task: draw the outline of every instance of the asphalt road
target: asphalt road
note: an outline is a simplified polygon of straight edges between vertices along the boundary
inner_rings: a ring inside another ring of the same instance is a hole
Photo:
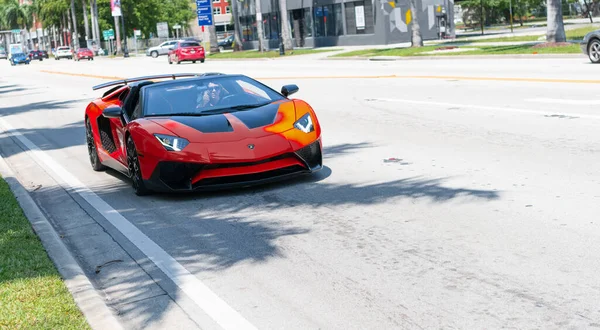
[[[390,62],[306,60],[290,58],[265,61],[208,61],[203,64],[168,65],[165,58],[98,60],[93,62],[47,61],[16,67],[0,61],[0,151],[57,229],[126,328],[214,328],[229,324],[236,329],[251,325],[261,329],[469,328],[567,329],[600,327],[600,260],[600,201],[598,165],[600,161],[599,68],[583,57],[567,59],[411,60]],[[297,83],[301,90],[294,96],[312,103],[322,123],[326,168],[313,177],[243,190],[185,196],[156,195],[142,198],[134,195],[126,178],[111,171],[100,173],[91,170],[84,141],[83,115],[86,104],[97,94],[90,87],[108,80],[95,76],[122,77],[160,73],[201,71],[239,72],[256,77],[278,90],[284,83]]]

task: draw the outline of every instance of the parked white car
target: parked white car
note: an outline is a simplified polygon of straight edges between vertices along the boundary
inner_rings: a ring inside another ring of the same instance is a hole
[[[73,53],[70,47],[65,46],[61,46],[56,49],[55,58],[55,60],[59,60],[62,58],[72,59],[73,57]]]
[[[169,51],[174,47],[176,46],[179,40],[171,40],[173,41],[168,41],[164,42],[157,46],[148,48],[145,55],[154,57],[155,58],[162,55],[168,55]]]

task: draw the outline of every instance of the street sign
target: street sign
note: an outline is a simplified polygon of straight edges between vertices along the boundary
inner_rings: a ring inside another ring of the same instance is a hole
[[[181,25],[177,24],[178,25],[174,25],[173,28],[176,29],[181,29]]]
[[[198,21],[199,26],[209,26],[213,25],[212,8],[211,6],[212,2],[211,0],[196,0]]]
[[[160,22],[158,23],[157,24],[157,34],[159,38],[168,38],[169,36],[168,22]]]
[[[134,30],[134,35],[137,36],[141,36],[141,30],[136,30],[138,29]]]
[[[21,32],[21,30],[19,29],[16,29],[12,30],[12,33],[16,34],[20,34]]]
[[[114,30],[110,29],[111,30],[103,30],[103,37],[106,41],[107,40],[114,38]]]

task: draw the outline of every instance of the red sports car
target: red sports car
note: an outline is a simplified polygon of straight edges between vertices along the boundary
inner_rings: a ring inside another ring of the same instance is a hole
[[[197,60],[204,64],[205,58],[205,52],[204,47],[201,46],[200,43],[193,41],[179,41],[174,48],[169,51],[168,56],[168,60],[169,64],[175,63],[179,64],[184,61],[191,61],[195,64]]]
[[[74,59],[77,61],[80,61],[81,59],[94,60],[94,54],[90,49],[84,48],[79,48],[75,55]]]
[[[314,173],[322,168],[321,129],[316,114],[309,104],[301,100],[287,98],[299,90],[296,85],[284,85],[280,93],[247,76],[216,73],[199,74],[179,74],[145,77],[115,81],[96,86],[92,89],[112,87],[99,98],[91,102],[85,110],[85,124],[88,150],[92,168],[97,171],[110,167],[128,176],[137,195],[145,195],[153,191],[168,192],[185,192],[247,186],[279,180],[302,174]]]

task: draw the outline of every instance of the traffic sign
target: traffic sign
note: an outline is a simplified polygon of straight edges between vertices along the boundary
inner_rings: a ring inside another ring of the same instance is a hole
[[[16,34],[20,34],[21,32],[21,30],[19,29],[16,29],[12,30],[12,33]]]
[[[210,0],[196,0],[198,21],[199,26],[209,26],[213,25],[212,6],[211,8],[212,1]]]
[[[114,38],[114,30],[110,29],[111,30],[103,30],[103,36],[105,40],[107,40],[113,38]]]
[[[169,36],[168,22],[160,22],[158,23],[157,24],[157,33],[159,38],[168,38]]]

